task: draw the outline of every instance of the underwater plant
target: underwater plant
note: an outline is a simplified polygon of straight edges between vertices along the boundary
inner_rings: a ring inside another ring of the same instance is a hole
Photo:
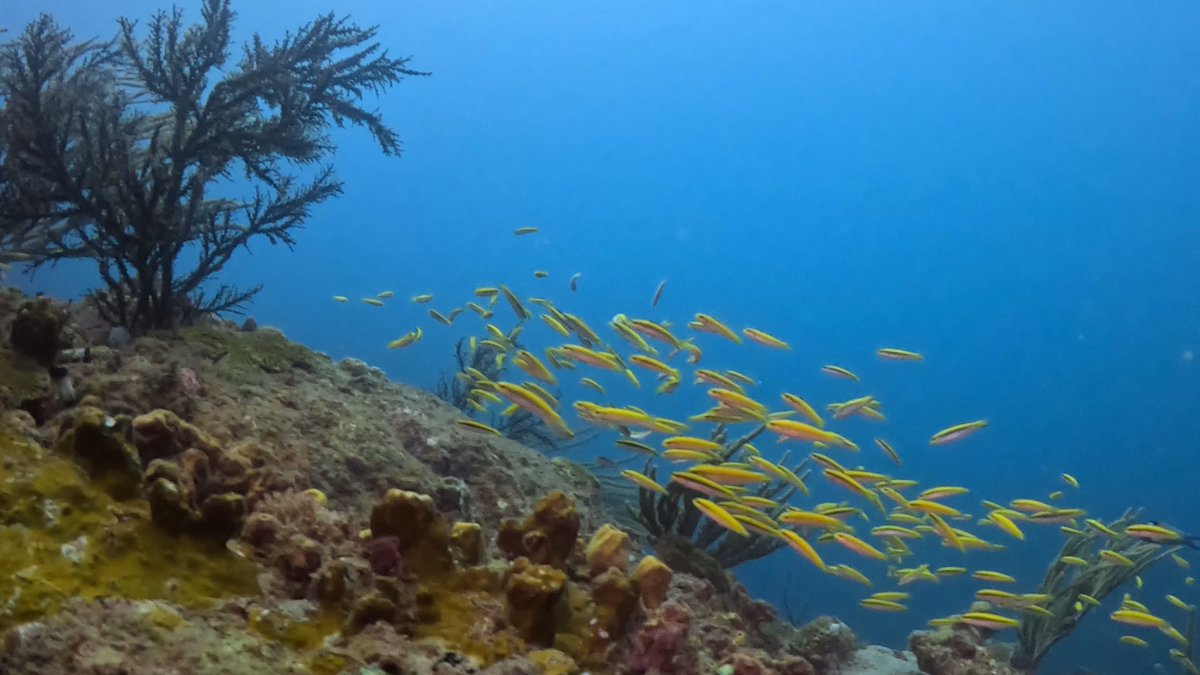
[[[1100,601],[1122,586],[1132,581],[1153,564],[1177,551],[1180,547],[1148,543],[1121,533],[1114,537],[1098,528],[1089,526],[1068,535],[1060,551],[1049,567],[1037,592],[1051,597],[1045,606],[1046,612],[1023,615],[1018,632],[1018,645],[1011,658],[1011,666],[1033,673],[1052,646],[1072,633],[1082,618],[1096,606],[1090,599]],[[1111,532],[1122,533],[1126,527],[1136,522],[1140,510],[1127,510],[1121,517],[1104,525]],[[1104,560],[1100,554],[1101,550],[1115,552],[1133,564],[1118,564]],[[1073,558],[1085,559],[1089,564],[1085,567],[1071,564]]]
[[[743,538],[705,517],[692,501],[702,494],[673,480],[665,486],[665,495],[639,486],[636,491],[636,507],[627,500],[625,506],[628,517],[648,535],[659,554],[669,564],[712,579],[712,570],[704,574],[706,563],[711,563],[721,570],[731,569],[746,562],[764,557],[787,545],[783,539],[753,529]],[[767,427],[761,424],[743,436],[729,441],[727,425],[719,423],[711,434],[711,439],[725,446],[714,463],[732,462],[740,454],[752,454],[747,448]],[[798,487],[779,480],[761,484],[745,494],[774,501],[779,505],[762,513],[773,520],[787,508],[787,503]],[[656,479],[657,471],[652,458],[647,460],[644,472],[650,479]],[[794,470],[799,473],[804,466],[802,461]],[[785,465],[788,459],[786,454],[778,464]]]
[[[471,418],[486,413],[486,408],[472,393],[476,390],[473,384],[476,380],[471,373],[481,374],[488,382],[500,381],[506,369],[506,362],[496,359],[502,352],[485,343],[476,344],[473,348],[467,339],[460,338],[456,343],[454,353],[455,369],[452,375],[442,372],[434,390],[435,395]],[[503,413],[490,415],[489,425],[506,437],[547,454],[559,453],[584,444],[596,437],[599,432],[594,429],[583,429],[572,438],[564,439],[548,427],[544,421],[526,410],[513,406]],[[513,350],[520,350],[520,344],[513,339]],[[559,392],[553,391],[554,397],[558,398]]]
[[[112,41],[78,40],[47,14],[33,21],[13,40],[0,45],[0,251],[30,262],[32,268],[66,259],[93,259],[104,287],[91,295],[104,319],[138,333],[174,326],[198,313],[236,311],[260,289],[220,285],[209,296],[202,288],[240,249],[259,239],[293,246],[293,231],[309,218],[312,207],[343,191],[327,160],[335,148],[327,133],[331,126],[365,126],[385,155],[400,155],[401,139],[377,114],[358,103],[365,93],[380,94],[405,76],[426,75],[407,67],[408,58],[392,58],[374,40],[377,27],[362,28],[332,14],[322,15],[271,44],[256,34],[242,48],[241,60],[230,64],[233,15],[229,0],[204,0],[199,24],[185,26],[181,9],[155,12],[142,32],[135,21],[123,17]]]

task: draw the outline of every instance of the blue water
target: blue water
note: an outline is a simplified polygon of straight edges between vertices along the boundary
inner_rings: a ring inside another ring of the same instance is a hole
[[[380,24],[383,43],[434,76],[404,81],[377,103],[406,141],[403,159],[384,159],[360,130],[335,133],[345,195],[318,208],[294,251],[259,244],[226,267],[221,280],[266,286],[251,310],[257,320],[331,355],[363,357],[400,381],[429,388],[448,365],[454,340],[483,328],[469,311],[451,328],[436,325],[407,296],[431,292],[442,312],[465,302],[474,286],[505,282],[521,294],[546,296],[600,328],[617,312],[684,325],[696,311],[777,333],[795,346],[784,354],[701,335],[706,367],[733,367],[766,380],[754,393],[769,402],[786,389],[823,403],[869,393],[883,401],[890,421],[882,428],[856,421],[843,428],[862,445],[867,468],[892,470],[869,441],[878,434],[892,441],[906,461],[897,474],[931,484],[967,484],[976,498],[1045,497],[1069,470],[1083,483],[1063,501],[1112,518],[1131,505],[1187,530],[1200,531],[1197,503],[1200,375],[1191,355],[1200,349],[1200,45],[1194,38],[1200,7],[1188,2],[741,2],[438,2],[339,4],[360,23]],[[818,576],[797,556],[784,552],[740,570],[753,594],[779,603],[786,575],[797,620],[832,612],[870,641],[897,646],[927,619],[964,609],[976,584],[964,578],[918,589],[909,614],[880,616],[857,608],[861,587]],[[1044,672],[1067,672],[1078,664],[1106,673],[1147,672],[1169,645],[1157,635],[1151,653],[1117,645],[1118,628],[1097,611],[1046,662]],[[144,16],[155,4],[120,0],[83,7],[70,0],[15,1],[4,20],[17,27],[45,8],[83,35],[109,35],[116,15]],[[1001,553],[971,553],[963,564],[1013,572],[1031,589],[1059,544],[1052,527]],[[328,8],[324,3],[296,0],[286,4],[239,2],[240,31],[272,35]],[[707,404],[701,390],[685,385],[675,397],[658,399],[608,378],[610,401],[645,404],[662,416],[685,417]],[[71,296],[95,282],[86,268],[64,267],[36,276],[26,287]],[[1165,613],[1164,591],[1200,600],[1168,563],[1137,597]],[[930,448],[927,436],[946,425],[983,417],[991,426],[962,444]],[[928,357],[920,364],[880,363],[871,354],[881,345],[916,349]],[[383,344],[420,324],[427,336],[411,349],[389,353]],[[830,380],[817,371],[823,363],[838,363],[860,373],[862,385]],[[398,298],[379,310],[356,303],[386,289]],[[533,347],[553,344],[540,323],[525,330]],[[578,456],[616,455],[606,436]],[[925,547],[931,563],[953,564],[962,557]],[[669,280],[661,304],[652,311],[649,297],[661,279]],[[823,551],[881,578],[882,568]],[[533,237],[512,237],[518,226],[540,227]],[[593,396],[568,384],[565,398]],[[565,280],[583,273],[574,295]]]

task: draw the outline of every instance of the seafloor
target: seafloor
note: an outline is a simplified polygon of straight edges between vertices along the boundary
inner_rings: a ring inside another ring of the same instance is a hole
[[[360,360],[333,361],[269,329],[249,330],[214,320],[171,333],[133,339],[101,322],[87,307],[0,291],[0,674],[59,675],[343,673],[686,673],[1010,674],[970,630],[915,633],[906,652],[858,645],[849,626],[828,616],[794,627],[731,580],[718,584],[666,567],[611,524],[595,478],[583,466],[454,424],[461,414],[429,393],[396,384]],[[53,362],[66,367],[67,377],[49,377]]]

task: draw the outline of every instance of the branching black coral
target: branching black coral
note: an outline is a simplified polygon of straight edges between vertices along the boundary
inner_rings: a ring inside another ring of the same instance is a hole
[[[675,482],[669,482],[664,495],[642,488],[637,488],[636,505],[626,503],[627,515],[650,536],[656,548],[669,547],[673,549],[684,547],[703,553],[723,569],[730,569],[748,561],[764,557],[786,545],[782,539],[753,531],[746,537],[737,536],[705,517],[694,505],[692,500],[700,494]],[[723,444],[725,448],[716,463],[733,461],[746,447],[765,430],[765,425],[760,425],[750,432],[735,440],[727,440],[727,426],[719,424],[712,434],[713,440]],[[794,494],[796,487],[787,483],[777,481],[762,484],[749,494],[776,501],[780,506],[763,514],[773,521],[785,510],[788,499]],[[643,473],[656,480],[657,470],[649,460]],[[781,463],[787,463],[786,455]]]
[[[456,342],[454,356],[455,370],[448,376],[444,370],[434,390],[434,394],[470,417],[485,416],[489,424],[503,435],[517,442],[548,454],[560,452],[587,443],[599,433],[594,429],[583,429],[569,439],[564,439],[552,430],[539,418],[526,410],[518,408],[506,414],[488,413],[486,404],[479,399],[479,382],[495,382],[503,379],[507,366],[505,361],[496,358],[504,352],[482,341],[472,346],[465,338]],[[511,346],[514,351],[522,348],[514,339]]]
[[[136,22],[121,18],[119,34],[110,42],[78,41],[46,14],[30,24],[19,37],[0,46],[0,250],[27,255],[35,266],[70,258],[94,259],[104,288],[93,295],[106,319],[137,332],[173,326],[193,313],[236,310],[258,290],[221,286],[206,295],[202,287],[237,251],[257,239],[288,245],[315,205],[341,193],[342,185],[324,161],[335,148],[327,133],[331,125],[365,127],[386,155],[400,154],[400,140],[379,115],[360,106],[363,95],[381,93],[407,75],[424,75],[406,67],[408,60],[389,57],[376,41],[376,28],[361,28],[329,13],[270,44],[256,35],[242,47],[240,61],[230,64],[232,13],[229,0],[205,0],[198,25],[185,26],[180,10],[156,13],[141,31]]]

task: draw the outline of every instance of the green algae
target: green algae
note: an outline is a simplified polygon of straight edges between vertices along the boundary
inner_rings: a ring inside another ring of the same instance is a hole
[[[13,573],[0,576],[0,631],[55,614],[67,600],[111,598],[138,600],[162,599],[186,608],[205,608],[225,597],[259,595],[255,564],[223,548],[203,541],[164,532],[150,522],[147,502],[137,499],[118,501],[89,479],[83,470],[71,461],[0,432],[0,567]]]
[[[240,383],[257,383],[261,381],[264,373],[270,374],[286,372],[293,369],[312,370],[321,359],[318,355],[299,344],[290,341],[281,333],[270,328],[251,332],[239,332],[207,326],[197,326],[181,330],[181,336],[185,343],[200,356],[216,364],[217,370],[232,381]]]
[[[49,379],[44,368],[40,366],[32,359],[5,349],[0,349],[0,408],[18,408],[27,400],[42,398],[48,394]]]

